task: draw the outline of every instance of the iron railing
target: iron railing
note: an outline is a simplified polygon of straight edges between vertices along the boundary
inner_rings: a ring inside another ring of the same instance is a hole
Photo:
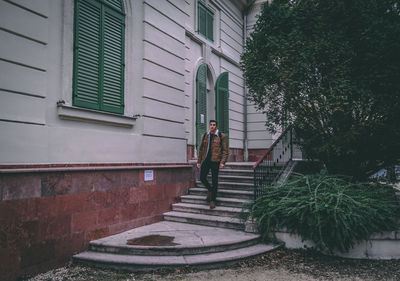
[[[293,159],[294,154],[293,135],[293,131],[292,127],[288,127],[274,142],[271,146],[259,160],[253,165],[254,171],[254,200],[264,193],[265,189],[272,184],[278,181],[286,169]]]

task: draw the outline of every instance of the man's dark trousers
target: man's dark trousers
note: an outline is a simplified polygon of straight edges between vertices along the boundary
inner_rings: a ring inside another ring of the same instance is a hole
[[[201,164],[200,175],[200,180],[211,194],[211,198],[210,199],[215,202],[217,194],[218,182],[218,178],[219,168],[220,162],[212,162],[207,159]],[[211,169],[212,181],[212,187],[209,183],[207,179],[207,175]]]

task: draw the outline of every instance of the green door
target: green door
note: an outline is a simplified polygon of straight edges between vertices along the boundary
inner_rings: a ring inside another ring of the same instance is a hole
[[[207,65],[202,63],[198,69],[196,79],[196,147],[198,151],[199,145],[201,141],[202,136],[207,130],[207,91],[206,87],[207,83]]]
[[[229,142],[229,95],[228,76],[228,72],[224,72],[217,78],[215,93],[216,91],[216,120],[218,123],[218,129],[226,135]]]

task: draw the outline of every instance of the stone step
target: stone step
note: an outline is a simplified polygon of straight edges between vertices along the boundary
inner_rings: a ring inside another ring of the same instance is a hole
[[[227,217],[240,218],[244,215],[249,213],[249,209],[230,207],[220,206],[216,206],[216,208],[214,209],[210,209],[208,205],[199,204],[181,203],[177,203],[172,205],[172,211],[180,212],[193,213],[209,215],[216,216]]]
[[[226,198],[220,197],[218,198],[217,199],[217,205],[220,206],[230,207],[241,208],[246,204],[248,204],[252,201],[238,198]],[[205,195],[192,195],[188,194],[190,195],[184,195],[180,197],[182,203],[187,203],[198,204],[207,205],[208,207],[209,203],[205,201],[207,200]]]
[[[253,164],[254,166],[255,162],[227,162],[224,169],[233,169],[244,170],[253,171]]]
[[[219,170],[219,175],[235,175],[242,176],[240,175],[247,176],[254,176],[254,172],[253,170],[249,170],[243,169],[245,170],[238,169],[234,169],[224,168]]]
[[[219,174],[219,176],[218,178],[220,182],[226,182],[245,183],[253,183],[254,181],[254,177],[252,174],[251,176],[235,175],[230,174],[230,175]],[[207,179],[211,180],[212,176],[210,172]]]
[[[218,184],[218,190],[224,189],[228,189],[243,190],[250,191],[254,190],[254,182],[233,182],[219,181]],[[200,181],[196,181],[196,186],[199,187],[205,187]],[[211,184],[211,179],[209,179],[209,183]]]
[[[89,251],[78,254],[73,257],[74,261],[78,263],[104,268],[123,270],[134,272],[146,272],[163,269],[189,266],[201,269],[217,268],[229,265],[234,264],[243,259],[259,255],[278,248],[282,245],[264,244],[258,244],[222,252],[190,255],[162,256],[156,255],[152,256],[134,255],[122,255],[107,253],[102,253]]]
[[[207,215],[201,214],[187,213],[171,211],[163,214],[164,220],[178,222],[187,223],[210,226],[226,228],[241,230],[244,230],[244,221],[237,218],[225,217]]]
[[[218,188],[217,197],[217,201],[219,197],[232,198],[239,198],[248,200],[252,200],[254,198],[254,194],[253,191],[241,190],[224,189]],[[197,188],[190,188],[188,192],[192,195],[207,195],[207,189],[205,188],[195,187]]]
[[[134,255],[151,256],[155,255],[160,256],[191,255],[197,254],[212,253],[227,251],[241,248],[250,246],[259,243],[260,237],[250,239],[240,240],[233,242],[222,244],[209,245],[196,247],[176,247],[142,246],[133,246],[129,245],[123,246],[112,246],[101,244],[97,244],[94,242],[90,243],[88,251],[102,253],[108,253],[122,255]]]
[[[127,245],[126,243],[128,239],[136,236],[143,237],[149,236],[142,233],[136,233],[134,236],[128,232],[117,234],[120,238],[113,238],[113,236],[91,241],[88,250],[92,252],[107,253],[122,255],[135,255],[152,256],[156,255],[161,256],[188,255],[222,252],[250,246],[260,242],[260,235],[256,234],[239,232],[231,229],[212,228],[208,234],[204,235],[205,232],[198,232],[198,235],[204,234],[200,237],[196,236],[196,234],[192,234],[189,245],[177,243],[172,246],[156,246],[134,245]],[[181,240],[185,241],[185,237],[183,237],[178,233],[164,231],[168,237],[170,234],[175,235],[174,241],[177,239],[179,243]],[[201,239],[200,245],[195,239]],[[150,234],[155,232],[145,233],[146,234]]]

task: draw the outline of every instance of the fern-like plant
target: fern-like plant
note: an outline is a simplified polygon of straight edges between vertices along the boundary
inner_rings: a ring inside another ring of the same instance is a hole
[[[399,226],[400,206],[392,187],[377,183],[352,183],[349,178],[338,176],[328,175],[325,171],[318,174],[297,177],[279,185],[272,186],[266,190],[265,194],[257,199],[251,207],[251,214],[255,219],[264,238],[273,238],[273,232],[285,228],[290,232],[299,234],[303,239],[312,240],[319,250],[331,252],[335,249],[345,253],[354,246],[356,242],[367,238],[373,233],[396,230]]]

